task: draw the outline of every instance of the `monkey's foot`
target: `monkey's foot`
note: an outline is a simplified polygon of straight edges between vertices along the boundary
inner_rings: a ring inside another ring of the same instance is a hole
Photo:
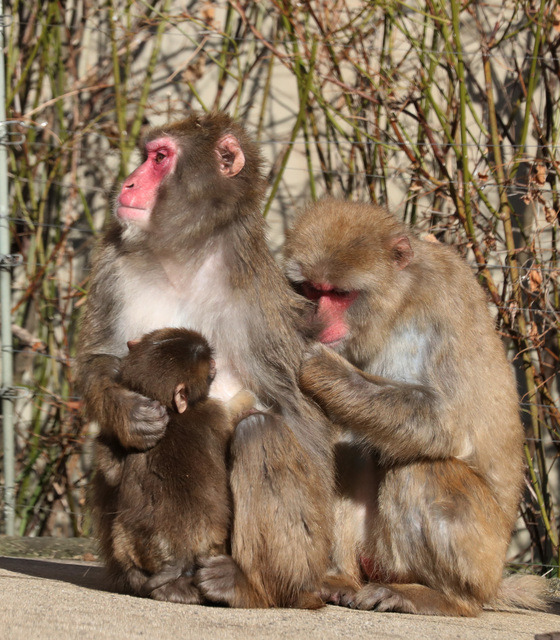
[[[324,603],[337,605],[350,606],[344,603],[349,603],[354,598],[359,587],[354,584],[352,580],[339,575],[330,575],[324,580],[319,593],[321,598]]]
[[[243,572],[230,556],[222,555],[209,557],[201,560],[201,567],[197,572],[194,579],[202,595],[210,601],[227,604],[232,607],[243,608],[268,606],[254,591]]]
[[[258,401],[252,392],[243,389],[233,396],[226,404],[234,423],[237,423],[249,415],[256,412],[255,406]]]
[[[351,608],[363,610],[372,610],[382,612],[389,612],[418,613],[412,602],[396,591],[385,585],[374,583],[370,583],[354,593],[349,592],[342,594],[340,604]]]
[[[441,592],[419,584],[393,584],[387,585],[376,583],[369,583],[358,591],[351,598],[342,598],[340,603],[351,608],[365,610],[372,610],[380,612],[395,612],[430,615],[459,616],[477,616],[481,610],[481,604],[471,599],[464,598],[459,595],[453,597],[445,595]]]
[[[192,576],[180,576],[180,577],[161,586],[153,590],[149,595],[150,598],[160,601],[164,601],[183,604],[199,604],[203,601],[200,592],[194,584]]]

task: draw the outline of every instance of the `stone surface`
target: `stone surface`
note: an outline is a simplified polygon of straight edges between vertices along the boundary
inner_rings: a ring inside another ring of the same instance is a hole
[[[521,611],[509,612],[485,612],[476,619],[447,618],[353,611],[331,606],[314,612],[282,609],[260,610],[234,610],[220,607],[176,605],[111,593],[106,590],[104,570],[99,563],[36,557],[42,555],[69,554],[65,557],[84,557],[96,550],[91,541],[59,540],[53,545],[46,539],[19,540],[0,538],[0,553],[31,555],[35,557],[0,557],[0,637],[11,640],[95,638],[100,639],[123,640],[132,638],[205,640],[288,639],[304,639],[339,640],[343,638],[427,640],[442,639],[484,640],[533,640],[536,634],[560,634],[560,600],[556,599],[547,613]]]

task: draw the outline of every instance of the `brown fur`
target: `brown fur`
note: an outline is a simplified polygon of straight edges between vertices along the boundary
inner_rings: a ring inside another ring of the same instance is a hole
[[[499,600],[499,593],[510,592],[510,601],[522,606],[543,606],[543,581],[524,582],[526,589],[508,589],[511,579],[501,581],[505,554],[516,517],[522,482],[522,434],[514,379],[486,307],[486,299],[467,266],[450,247],[416,240],[390,213],[376,206],[327,200],[311,206],[300,215],[290,233],[285,248],[286,272],[297,287],[307,282],[328,283],[340,290],[359,292],[345,316],[349,328],[345,337],[332,348],[315,349],[301,370],[301,386],[344,432],[339,446],[347,450],[338,460],[339,492],[347,514],[342,525],[337,521],[335,572],[355,578],[361,565],[371,582],[357,591],[350,582],[346,588],[330,590],[331,599],[356,608],[448,615],[476,615],[484,604]],[[360,476],[353,467],[364,468]]]
[[[259,151],[245,131],[225,114],[192,115],[185,121],[150,132],[146,140],[167,139],[179,149],[176,167],[159,184],[155,203],[144,227],[116,217],[102,238],[93,269],[78,358],[79,377],[87,414],[99,423],[104,441],[140,451],[153,447],[165,434],[167,413],[143,395],[127,389],[118,382],[119,359],[126,353],[126,342],[165,325],[186,326],[204,333],[215,350],[218,372],[211,394],[225,401],[241,389],[248,389],[256,395],[259,408],[271,412],[270,418],[249,417],[240,424],[262,421],[271,428],[236,430],[232,446],[233,558],[220,556],[220,566],[204,567],[196,578],[209,598],[235,606],[307,606],[309,594],[319,589],[329,558],[333,477],[331,438],[324,415],[298,390],[298,373],[307,344],[298,332],[304,301],[295,296],[267,248],[260,206],[266,188]],[[244,167],[239,171],[223,170],[222,165],[238,166],[241,156],[230,157],[220,152],[222,141],[233,136],[244,153]],[[264,457],[274,447],[275,467],[267,467]],[[119,199],[135,180],[126,179]],[[258,500],[251,499],[254,485],[259,487]]]
[[[201,603],[200,591],[193,585],[193,575],[203,557],[225,552],[231,518],[231,504],[226,458],[227,447],[233,430],[232,418],[251,408],[250,395],[242,392],[231,401],[232,406],[226,407],[219,401],[209,398],[211,349],[201,334],[183,329],[165,329],[152,332],[141,339],[121,361],[120,382],[126,387],[158,402],[167,409],[169,420],[164,437],[152,448],[143,452],[126,450],[114,443],[107,442],[102,434],[97,440],[97,466],[93,484],[93,507],[103,554],[116,588],[126,592],[174,602]],[[173,391],[183,387],[187,409],[177,408]]]

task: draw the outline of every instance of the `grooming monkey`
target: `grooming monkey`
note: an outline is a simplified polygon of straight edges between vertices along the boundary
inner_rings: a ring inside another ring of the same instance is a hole
[[[142,452],[111,446],[102,437],[97,444],[96,459],[98,468],[93,481],[93,508],[103,555],[117,590],[160,600],[190,604],[202,602],[199,591],[193,583],[193,576],[202,558],[225,552],[231,521],[231,502],[226,464],[227,448],[236,421],[252,408],[254,399],[249,392],[241,391],[225,404],[207,396],[215,374],[215,365],[209,345],[201,334],[185,329],[157,329],[129,345],[130,352],[121,360],[119,381],[124,387],[156,401],[166,409],[169,419],[164,435],[155,446]]]
[[[325,587],[328,600],[356,608],[444,615],[477,615],[485,604],[542,607],[542,579],[531,576],[502,579],[505,555],[516,518],[523,478],[522,451],[523,434],[514,379],[489,314],[483,292],[460,257],[449,247],[416,239],[390,213],[377,206],[326,199],[303,210],[289,233],[285,247],[285,270],[296,289],[316,304],[310,324],[321,324],[319,339],[325,346],[315,349],[301,370],[301,388],[315,400],[342,432],[336,455],[339,497],[333,549],[335,572]]]
[[[333,488],[332,439],[324,414],[298,390],[298,372],[307,346],[299,331],[302,300],[295,295],[268,250],[260,208],[266,187],[259,151],[242,127],[221,112],[207,115],[193,114],[184,121],[149,131],[142,145],[143,163],[124,181],[115,206],[115,217],[102,238],[93,268],[78,354],[78,374],[86,413],[100,424],[99,439],[113,449],[145,451],[156,445],[165,434],[169,416],[162,405],[119,383],[120,360],[126,353],[126,342],[165,326],[187,327],[205,334],[215,353],[217,374],[210,393],[225,402],[243,388],[251,391],[265,412],[247,416],[236,428],[231,445],[231,487],[234,510],[231,554],[208,558],[195,578],[205,598],[239,607],[295,606],[316,607],[322,604],[316,593],[326,571],[331,545],[331,496]]]

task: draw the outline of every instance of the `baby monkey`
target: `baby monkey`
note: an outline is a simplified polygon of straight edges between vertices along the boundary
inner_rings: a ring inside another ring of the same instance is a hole
[[[184,329],[168,328],[154,331],[128,344],[129,352],[121,361],[120,385],[149,398],[168,410],[169,420],[164,437],[152,448],[145,451],[125,450],[117,441],[98,436],[96,443],[96,471],[93,482],[93,513],[104,558],[117,590],[154,599],[189,604],[199,603],[203,600],[193,581],[199,558],[225,553],[231,518],[231,500],[228,480],[227,459],[228,444],[235,424],[253,408],[254,398],[249,391],[241,391],[227,403],[207,397],[216,372],[210,344],[199,333]]]

